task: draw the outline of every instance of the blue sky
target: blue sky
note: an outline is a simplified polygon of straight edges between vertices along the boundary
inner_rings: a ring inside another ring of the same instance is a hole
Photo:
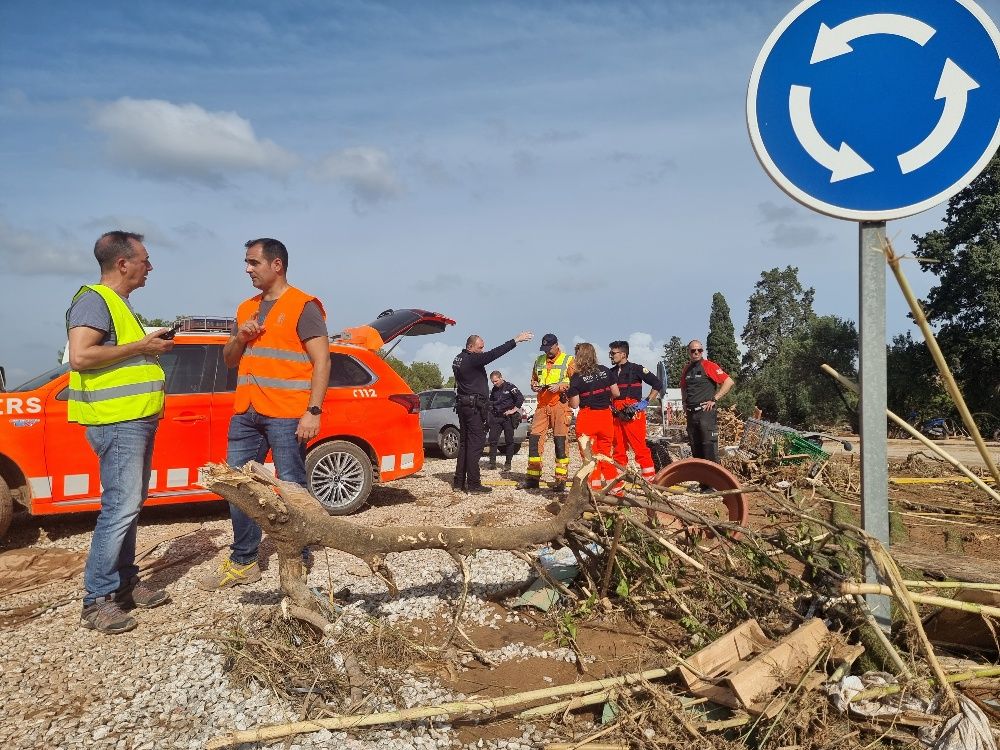
[[[406,359],[429,359],[445,366],[470,332],[482,334],[489,347],[524,329],[556,333],[563,341],[631,339],[636,360],[652,362],[666,338],[704,338],[713,292],[726,295],[739,333],[745,321],[746,301],[763,269],[797,265],[804,285],[816,287],[816,311],[857,319],[857,225],[812,213],[785,196],[763,172],[751,148],[745,124],[745,91],[754,61],[769,32],[794,5],[786,0],[595,3],[398,2],[34,3],[9,0],[0,5],[0,268],[0,360],[15,383],[51,366],[65,339],[63,312],[77,286],[98,279],[92,243],[103,230],[121,228],[145,233],[155,269],[132,302],[144,315],[229,314],[253,292],[242,266],[245,239],[276,236],[290,247],[290,282],[322,297],[333,329],[366,322],[388,307],[423,307],[451,315],[459,324],[442,337],[408,340],[396,350]],[[888,225],[899,252],[911,248],[910,235],[940,226],[945,206]],[[536,346],[522,346],[499,365],[523,385]],[[890,277],[888,327],[892,333],[908,329],[904,305]],[[910,280],[921,293],[933,281],[910,264]],[[1000,16],[1000,0],[980,3],[995,20]]]

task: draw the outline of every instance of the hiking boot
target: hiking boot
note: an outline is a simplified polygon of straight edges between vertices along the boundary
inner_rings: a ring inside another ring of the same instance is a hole
[[[487,468],[495,470],[497,468],[497,464],[495,460],[496,459],[490,459],[487,465]]]
[[[212,591],[230,588],[239,585],[254,583],[262,578],[257,560],[246,564],[238,564],[227,558],[218,570],[196,579],[196,586],[203,590]]]
[[[492,487],[485,486],[480,484],[480,485],[469,486],[467,490],[468,494],[487,494],[493,491]]]
[[[539,481],[537,478],[531,477],[526,479],[521,483],[518,486],[519,489],[530,490],[539,490]]]
[[[508,473],[512,471],[512,463],[508,461],[509,462],[506,462],[502,470],[503,473]]]
[[[466,487],[462,484],[453,480],[452,485],[452,491],[458,493],[466,493]]]
[[[145,609],[157,607],[169,601],[169,595],[164,589],[155,589],[136,579],[116,593],[116,601],[120,602],[122,609],[141,608]]]
[[[105,634],[115,634],[127,632],[135,628],[138,623],[134,618],[125,613],[116,601],[109,597],[101,597],[91,604],[83,606],[80,623],[82,627],[95,630]]]
[[[567,492],[567,483],[564,481],[554,481],[551,487],[552,491],[557,494],[562,494]]]

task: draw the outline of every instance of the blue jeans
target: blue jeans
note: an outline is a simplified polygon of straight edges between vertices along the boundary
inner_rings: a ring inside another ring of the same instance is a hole
[[[137,420],[104,425],[86,426],[86,440],[99,458],[101,483],[103,487],[101,505],[84,571],[85,605],[93,604],[96,599],[110,596],[131,582],[138,574],[135,557],[138,516],[148,493],[152,455],[158,420]]]
[[[306,487],[305,444],[299,441],[295,434],[300,419],[270,417],[257,413],[252,406],[245,413],[233,415],[229,425],[228,438],[227,463],[234,468],[243,468],[250,460],[263,463],[269,450],[272,454],[278,478]],[[244,565],[257,560],[262,531],[255,521],[234,505],[230,504],[234,535],[230,558],[235,563]]]

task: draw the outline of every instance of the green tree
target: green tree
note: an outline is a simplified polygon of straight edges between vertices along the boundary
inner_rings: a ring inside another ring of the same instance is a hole
[[[951,401],[944,387],[936,367],[924,342],[914,340],[909,332],[894,337],[891,344],[887,349],[887,407],[908,421],[914,413],[924,419],[949,413],[952,408]]]
[[[995,401],[1000,392],[1000,250],[1000,153],[972,183],[948,201],[944,228],[913,237],[916,257],[925,261],[921,269],[937,276],[938,283],[931,287],[923,306],[929,321],[936,326],[938,342],[972,411],[995,411]]]
[[[457,388],[457,383],[454,375],[452,373],[445,382],[443,388],[449,388],[453,389]]]
[[[763,410],[765,419],[785,424],[811,428],[835,424],[847,420],[854,426],[856,419],[856,400],[853,396],[844,396],[841,387],[819,369],[821,364],[827,363],[846,376],[856,378],[859,341],[855,323],[832,316],[813,316],[791,339],[750,378],[739,385],[738,403],[754,403]]]
[[[168,320],[160,318],[147,318],[137,313],[137,317],[142,325],[148,327],[170,327],[174,325],[175,320]]]
[[[664,346],[663,358],[666,362],[666,367],[668,379],[667,387],[675,388],[679,387],[681,373],[688,360],[686,345],[679,336],[672,336]]]
[[[411,380],[407,381],[411,388],[416,392],[432,389],[442,388],[443,384],[443,377],[440,369],[437,364],[429,362],[413,362],[410,366],[410,372]]]
[[[815,293],[814,288],[804,289],[799,281],[797,267],[788,266],[783,270],[776,267],[768,271],[764,271],[748,301],[748,319],[742,333],[742,340],[746,352],[743,356],[741,376],[745,379],[751,377],[780,352],[783,345],[791,341],[796,334],[808,327],[814,315],[812,306]]]
[[[409,365],[396,357],[390,355],[384,358],[387,363],[407,384],[414,392],[418,392],[442,387],[443,379],[439,366],[429,362],[415,362]]]
[[[731,373],[734,377],[739,370],[740,364],[740,355],[735,336],[735,331],[731,316],[731,312],[724,295],[720,292],[716,292],[713,296],[709,324],[709,331],[706,342],[707,350],[705,354],[708,358],[720,365],[726,373]]]

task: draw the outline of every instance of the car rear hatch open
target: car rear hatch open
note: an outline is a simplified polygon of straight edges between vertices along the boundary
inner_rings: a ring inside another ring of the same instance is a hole
[[[450,325],[454,325],[455,321],[439,313],[418,309],[404,309],[394,310],[390,309],[383,312],[371,324],[349,328],[331,336],[331,341],[358,345],[376,352],[394,339],[397,345],[403,336],[415,336],[440,333]]]

